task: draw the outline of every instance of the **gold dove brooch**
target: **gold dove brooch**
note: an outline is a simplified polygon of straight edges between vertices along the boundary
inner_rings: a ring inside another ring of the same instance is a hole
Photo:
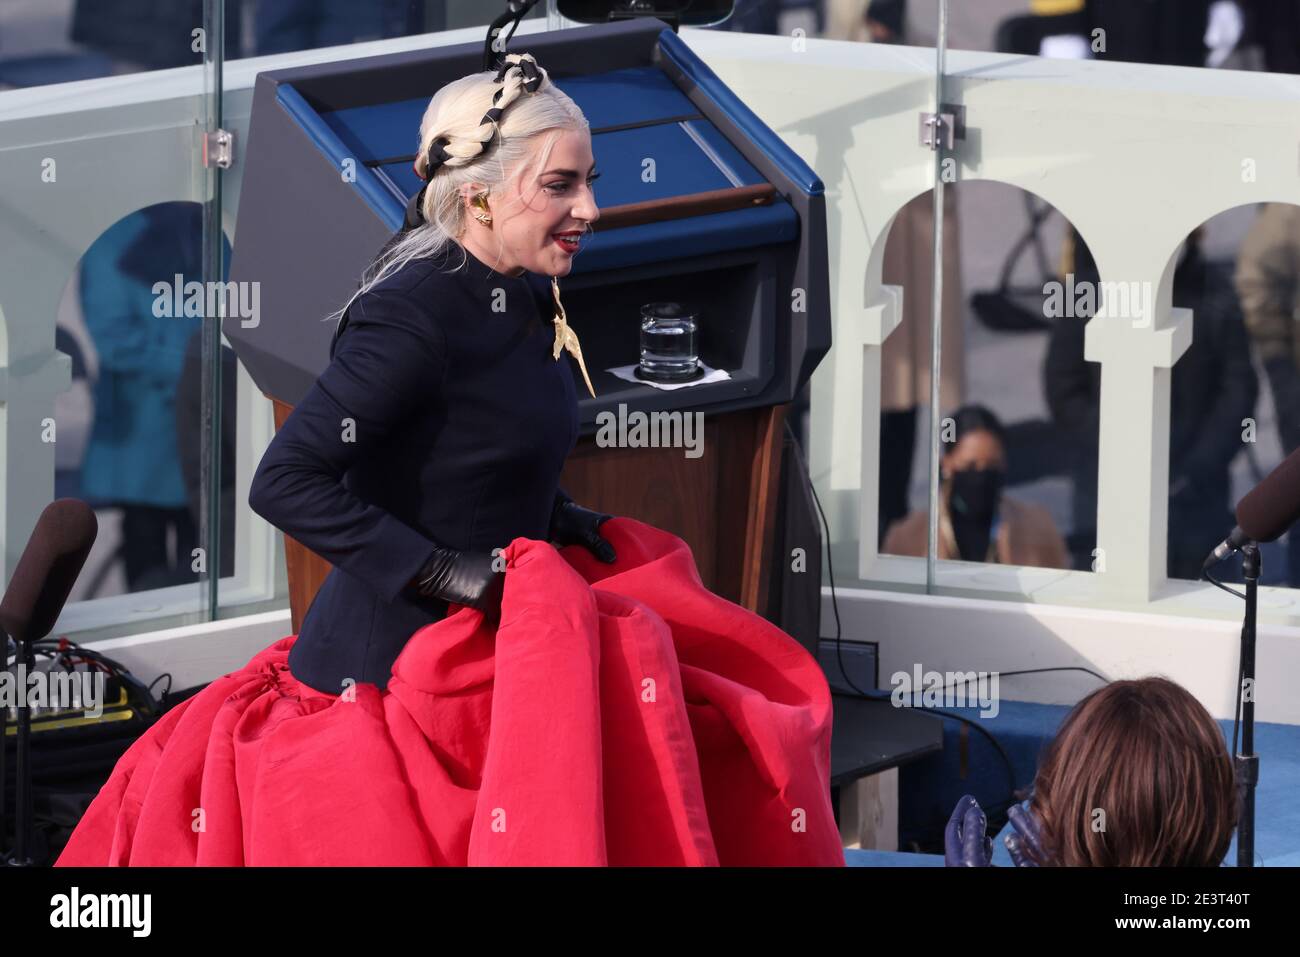
[[[568,324],[566,315],[560,299],[558,277],[552,276],[552,290],[557,312],[553,320],[556,328],[556,335],[553,347],[553,358],[558,361],[561,351],[566,349],[577,360],[588,389],[594,399],[595,393],[586,370],[577,334]]]

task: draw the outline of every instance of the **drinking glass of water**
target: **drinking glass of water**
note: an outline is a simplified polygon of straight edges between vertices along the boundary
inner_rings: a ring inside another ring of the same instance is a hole
[[[676,302],[656,302],[641,306],[640,363],[638,371],[641,377],[661,381],[677,381],[694,378],[698,375],[697,331],[698,327],[695,313]]]

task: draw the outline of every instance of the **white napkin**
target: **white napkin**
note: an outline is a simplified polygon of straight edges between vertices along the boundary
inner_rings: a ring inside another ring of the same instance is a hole
[[[642,379],[635,375],[636,364],[607,369],[607,371],[624,380],[664,390],[673,390],[732,378],[726,370],[715,369],[700,361],[699,366],[703,369],[705,374],[694,380],[683,382],[658,382],[646,379]]]

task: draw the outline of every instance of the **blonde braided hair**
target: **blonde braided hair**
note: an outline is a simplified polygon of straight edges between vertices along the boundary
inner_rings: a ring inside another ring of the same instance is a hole
[[[458,241],[468,224],[463,197],[465,188],[480,183],[488,193],[501,193],[533,170],[543,169],[560,134],[567,130],[589,130],[589,124],[576,103],[553,83],[531,54],[508,54],[498,72],[488,71],[467,75],[440,88],[432,97],[422,117],[414,170],[426,179],[419,202],[420,224],[391,238],[365,271],[359,286],[342,307],[324,318],[337,321],[355,300],[415,259],[436,259]],[[437,161],[439,153],[447,155],[429,173],[431,156]],[[461,267],[467,262],[468,253],[462,251]]]

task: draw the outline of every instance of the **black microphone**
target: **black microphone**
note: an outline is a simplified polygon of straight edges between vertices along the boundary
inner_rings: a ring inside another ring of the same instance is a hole
[[[1205,569],[1237,551],[1248,542],[1272,542],[1300,519],[1300,449],[1296,449],[1238,503],[1235,514],[1238,524],[1226,539],[1216,547],[1203,564]]]
[[[97,536],[97,520],[92,509],[81,500],[66,498],[50,502],[39,517],[0,602],[0,642],[5,647],[4,666],[8,667],[8,639],[17,642],[19,669],[32,669],[34,662],[33,643],[51,633]],[[16,810],[14,852],[0,859],[0,864],[31,865],[29,850],[34,843],[32,781],[30,758],[31,708],[24,704],[19,708],[16,741]],[[6,778],[4,738],[5,709],[0,712],[0,835],[8,829],[3,819]]]
[[[50,633],[83,567],[97,534],[97,520],[91,507],[78,499],[64,498],[52,502],[44,509],[18,562],[0,605],[0,629],[15,640],[32,641],[41,639]]]

